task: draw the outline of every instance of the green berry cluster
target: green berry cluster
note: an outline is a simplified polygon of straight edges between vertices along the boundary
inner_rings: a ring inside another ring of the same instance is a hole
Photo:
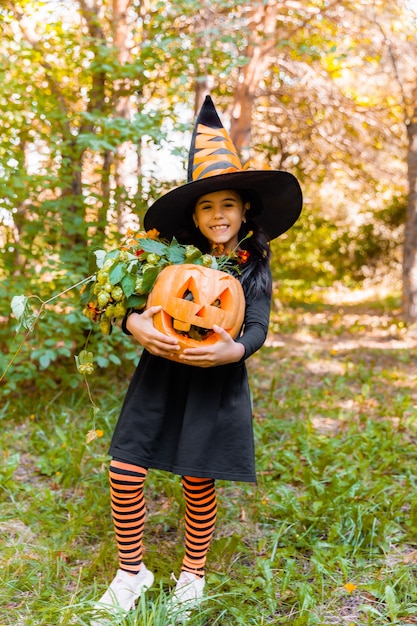
[[[166,245],[147,238],[142,232],[136,239],[131,232],[120,248],[109,252],[99,251],[99,256],[102,260],[99,269],[92,278],[93,283],[89,293],[89,300],[84,300],[83,314],[93,321],[98,323],[103,334],[109,334],[114,320],[123,319],[129,307],[141,308],[145,306],[147,296],[159,272],[168,264],[166,259],[150,249],[141,249],[157,246],[162,250],[166,249]]]
[[[109,259],[105,261],[101,269],[96,273],[95,282],[92,288],[92,294],[93,298],[88,302],[83,311],[84,315],[95,322],[99,322],[100,328],[103,334],[108,335],[111,331],[112,319],[121,319],[125,316],[127,309],[126,303],[127,299],[122,287],[117,284],[113,284],[111,278],[110,271],[116,262],[123,262],[124,256],[122,250],[117,259]]]

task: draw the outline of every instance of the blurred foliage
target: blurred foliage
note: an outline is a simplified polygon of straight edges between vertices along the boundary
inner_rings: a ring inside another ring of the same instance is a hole
[[[5,369],[24,338],[14,335],[15,321],[9,316],[12,296],[37,294],[45,301],[88,275],[88,249],[114,248],[130,219],[136,224],[153,198],[184,180],[173,180],[185,163],[195,95],[202,83],[212,92],[225,119],[233,117],[234,95],[256,46],[270,54],[270,67],[256,83],[257,105],[252,131],[255,158],[294,172],[301,180],[307,206],[296,226],[274,243],[273,270],[281,300],[290,302],[292,285],[307,292],[340,281],[350,284],[380,272],[398,268],[404,216],[404,178],[405,136],[397,87],[392,82],[392,69],[385,61],[383,78],[375,79],[375,63],[386,58],[386,51],[369,36],[369,28],[387,27],[397,48],[408,41],[411,20],[396,20],[408,8],[380,6],[371,21],[365,6],[345,0],[334,7],[332,3],[310,1],[297,6],[283,1],[274,29],[268,35],[253,25],[257,6],[247,0],[238,3],[227,0],[211,4],[193,1],[132,3],[127,15],[116,15],[117,2],[45,3],[34,0],[8,0],[0,6],[0,113],[2,120],[0,148],[0,371]],[[82,316],[77,289],[53,304],[27,341],[2,385],[2,392],[15,393],[23,384],[49,388],[75,385],[73,355],[83,349],[90,325]],[[136,356],[128,339],[116,329],[109,341],[93,335],[91,341],[100,366],[128,367]],[[134,160],[134,183],[123,171],[124,161]],[[171,173],[170,150],[179,168]],[[371,99],[367,97],[369,83],[377,90]]]
[[[272,243],[273,256],[272,267],[277,280],[302,281],[307,289],[314,285],[318,287],[327,287],[338,281],[351,285],[363,280],[379,269],[387,273],[399,269],[402,244],[402,234],[406,208],[406,197],[395,198],[392,204],[369,216],[369,221],[364,220],[356,226],[340,221],[334,221],[318,215],[308,207],[304,209],[301,217],[288,233]]]

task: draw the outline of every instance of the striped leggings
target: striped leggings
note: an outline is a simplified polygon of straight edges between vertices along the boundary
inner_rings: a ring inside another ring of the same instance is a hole
[[[140,569],[142,561],[142,544],[146,513],[146,505],[143,492],[143,487],[148,472],[145,468],[113,459],[110,464],[110,489],[112,512],[118,550],[120,569],[135,575]],[[199,576],[204,576],[204,569],[207,555],[214,530],[217,508],[215,485],[214,479],[190,477],[183,476],[182,479],[183,491],[186,503],[185,520],[185,554],[182,564],[182,571],[190,572]]]

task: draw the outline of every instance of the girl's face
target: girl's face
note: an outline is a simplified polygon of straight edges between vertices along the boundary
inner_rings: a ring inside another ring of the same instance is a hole
[[[200,196],[197,200],[193,215],[193,219],[196,226],[200,231],[208,240],[213,248],[222,244],[226,250],[230,250],[236,247],[238,243],[238,235],[242,222],[245,221],[245,214],[249,207],[249,203],[243,203],[239,194],[232,190],[222,190]]]

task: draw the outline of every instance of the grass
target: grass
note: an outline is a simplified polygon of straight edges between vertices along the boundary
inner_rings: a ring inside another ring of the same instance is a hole
[[[358,305],[314,305],[274,312],[268,344],[248,362],[252,383],[259,482],[257,486],[218,481],[219,519],[208,563],[206,603],[189,623],[197,625],[277,624],[306,625],[404,625],[417,623],[417,490],[416,471],[417,363],[416,340],[399,320],[397,309],[373,301],[363,309]],[[102,594],[118,567],[108,501],[106,450],[127,383],[109,369],[95,381],[94,391],[101,408],[97,423],[105,435],[88,445],[83,442],[91,424],[84,389],[64,389],[60,395],[33,392],[9,399],[0,411],[1,430],[0,441],[0,526],[2,595],[0,626],[88,625],[92,602]],[[132,613],[118,620],[121,625],[160,626],[166,624],[166,601],[173,584],[169,574],[177,573],[182,557],[183,505],[178,477],[153,470],[147,483],[149,513],[146,531],[146,564],[155,572],[157,582]]]

